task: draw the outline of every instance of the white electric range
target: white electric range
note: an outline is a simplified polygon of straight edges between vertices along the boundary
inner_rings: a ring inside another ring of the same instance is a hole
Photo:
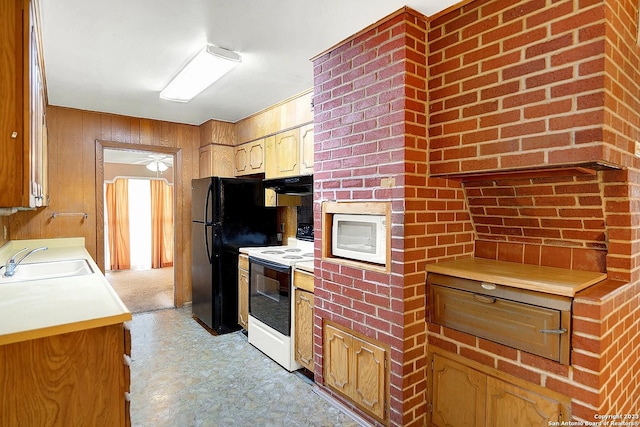
[[[249,302],[248,341],[272,359],[289,371],[293,371],[303,367],[295,361],[292,331],[295,327],[295,322],[292,267],[297,263],[305,263],[314,260],[313,247],[313,242],[304,241],[295,239],[289,239],[286,246],[255,247],[241,248],[240,251],[249,255]]]

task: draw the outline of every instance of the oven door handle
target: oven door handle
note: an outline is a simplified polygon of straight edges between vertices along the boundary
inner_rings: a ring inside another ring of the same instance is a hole
[[[250,256],[249,259],[249,263],[260,265],[279,272],[286,273],[290,271],[290,267],[282,264]]]

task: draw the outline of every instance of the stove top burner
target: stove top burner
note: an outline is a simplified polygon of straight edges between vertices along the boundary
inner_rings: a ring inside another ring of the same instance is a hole
[[[295,244],[291,244],[286,246],[254,247],[248,247],[243,249],[243,252],[254,258],[259,259],[286,266],[292,266],[299,262],[306,261],[313,261],[314,257],[313,244],[306,242],[296,241]]]

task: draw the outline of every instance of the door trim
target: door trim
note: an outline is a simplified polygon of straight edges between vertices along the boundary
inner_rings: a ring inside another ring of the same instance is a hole
[[[183,278],[184,274],[183,269],[184,261],[182,252],[177,249],[185,247],[182,232],[183,217],[182,212],[178,207],[183,205],[182,152],[181,148],[140,144],[133,144],[109,141],[95,140],[95,156],[96,180],[95,184],[96,204],[96,261],[103,273],[105,264],[104,241],[104,149],[109,149],[150,152],[164,154],[173,156],[174,209],[174,306],[181,307],[185,304]]]

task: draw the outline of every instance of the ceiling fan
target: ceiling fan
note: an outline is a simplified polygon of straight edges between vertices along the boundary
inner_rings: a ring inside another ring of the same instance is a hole
[[[134,163],[139,164],[145,164],[147,169],[158,174],[168,170],[168,168],[172,166],[172,160],[171,156],[160,154],[147,154],[147,158]]]

